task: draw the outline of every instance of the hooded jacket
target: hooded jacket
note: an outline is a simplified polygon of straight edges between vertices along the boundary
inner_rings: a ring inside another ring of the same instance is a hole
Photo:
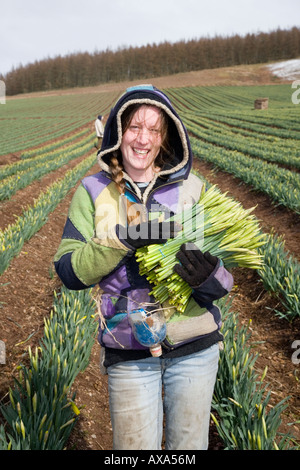
[[[124,198],[141,206],[141,212],[148,220],[159,217],[161,221],[175,213],[179,213],[199,200],[203,184],[199,178],[191,172],[192,162],[192,152],[187,132],[180,118],[166,95],[151,85],[143,85],[130,88],[119,99],[111,111],[106,124],[101,148],[97,156],[100,167],[100,172],[83,179],[75,194],[71,203],[61,242],[55,257],[54,262],[57,273],[68,289],[83,289],[98,284],[102,291],[101,302],[101,319],[99,329],[99,342],[107,351],[106,366],[121,360],[140,358],[150,356],[149,349],[136,342],[129,320],[130,312],[144,302],[149,302],[151,287],[145,276],[141,276],[134,252],[125,242],[118,238],[118,224],[127,225],[127,205]],[[120,148],[122,137],[121,116],[126,108],[133,104],[145,104],[154,105],[162,109],[168,117],[168,128],[170,144],[173,150],[173,160],[158,172],[144,190],[125,173],[126,187],[125,196],[120,194],[111,178],[109,164],[112,152]],[[220,333],[221,317],[219,309],[212,302],[228,294],[233,284],[232,277],[219,260],[214,270],[190,299],[184,314],[179,314],[173,307],[167,323],[167,336],[163,344],[163,355],[167,357],[177,355],[182,355],[206,348],[223,339]]]

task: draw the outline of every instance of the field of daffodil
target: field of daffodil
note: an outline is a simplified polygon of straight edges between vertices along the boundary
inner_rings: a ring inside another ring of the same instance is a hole
[[[164,90],[182,117],[190,136],[195,159],[209,162],[219,169],[233,175],[252,189],[267,195],[272,203],[300,216],[300,109],[291,102],[291,91],[288,85],[273,86],[207,87],[172,88]],[[72,94],[7,100],[6,105],[0,107],[0,157],[15,155],[15,160],[0,165],[0,208],[5,211],[5,203],[35,181],[76,159],[76,165],[57,180],[43,189],[32,204],[28,204],[14,222],[0,230],[0,276],[8,270],[13,259],[18,256],[26,242],[35,236],[61,201],[96,162],[94,121],[98,114],[107,115],[118,95],[117,91],[97,94]],[[59,292],[53,291],[53,307],[49,318],[44,318],[44,330],[40,346],[33,351],[29,345],[23,351],[28,355],[28,366],[20,364],[14,386],[7,390],[7,397],[1,405],[0,438],[0,450],[47,450],[63,450],[80,414],[72,388],[76,375],[86,368],[96,331],[95,310],[91,291],[71,292],[62,287]],[[226,300],[219,303],[224,314],[224,347],[220,355],[220,364],[213,402],[212,419],[226,449],[251,450],[287,449],[297,447],[293,439],[280,433],[281,416],[288,405],[286,399],[270,406],[270,394],[266,381],[267,369],[260,376],[255,369],[257,356],[250,345],[250,318],[248,326],[239,324],[238,313],[231,311],[231,304]],[[255,266],[265,289],[274,292],[279,304],[275,313],[290,322],[299,317],[300,267],[298,259],[286,249],[284,238],[273,232],[260,234],[262,242],[257,246],[260,263]],[[269,97],[269,108],[265,110],[254,110],[254,100],[259,96]],[[225,205],[234,203],[224,194],[222,198]],[[141,266],[146,255],[141,251]],[[255,231],[260,221],[254,221]],[[207,188],[213,186],[206,180]]]

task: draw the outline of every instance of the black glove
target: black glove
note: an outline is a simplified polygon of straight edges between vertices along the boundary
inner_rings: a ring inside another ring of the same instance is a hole
[[[117,233],[120,240],[125,242],[134,249],[137,249],[147,245],[154,244],[161,244],[165,243],[168,239],[173,238],[179,233],[182,229],[181,225],[173,221],[169,221],[159,222],[156,218],[155,220],[141,223],[136,225],[132,225],[127,227],[120,225],[117,226]]]
[[[186,282],[192,287],[195,288],[199,287],[209,276],[213,271],[216,266],[218,261],[217,257],[211,255],[208,251],[203,254],[200,249],[197,248],[195,244],[189,243],[182,245],[180,249],[176,255],[181,264],[176,264],[174,267],[174,271]]]

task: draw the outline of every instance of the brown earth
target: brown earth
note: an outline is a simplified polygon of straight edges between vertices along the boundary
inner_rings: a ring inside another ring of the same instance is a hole
[[[0,339],[6,343],[6,365],[0,365],[0,398],[7,398],[8,386],[11,385],[19,364],[26,362],[28,346],[35,347],[43,334],[43,318],[48,316],[51,309],[54,289],[59,289],[60,282],[54,273],[52,261],[60,240],[69,204],[76,188],[73,188],[63,202],[55,209],[42,229],[27,243],[2,276],[0,282],[0,301],[1,323]],[[293,341],[300,340],[300,318],[290,323],[275,316],[273,309],[278,308],[278,300],[271,294],[265,291],[256,273],[236,268],[234,272],[235,283],[233,307],[238,314],[241,322],[247,323],[251,319],[252,339],[255,343],[255,349],[260,355],[256,365],[257,370],[261,373],[268,364],[268,372],[265,381],[269,383],[273,404],[290,395],[288,410],[284,413],[282,430],[293,434],[300,443],[300,433],[299,424],[288,426],[288,423],[299,421],[299,386],[300,366],[292,363],[291,356],[294,351],[291,347]],[[99,347],[96,342],[93,348],[90,363],[85,371],[77,377],[73,389],[77,391],[77,406],[83,406],[79,420],[68,444],[68,449],[81,450],[112,450],[112,433],[108,405],[107,377],[99,374]],[[277,233],[284,234],[287,248],[300,260],[300,218],[288,210],[272,205],[268,197],[254,191],[228,174],[216,171],[212,165],[195,160],[195,166],[210,182],[218,184],[219,188],[240,201],[245,207],[256,206],[255,213],[265,231],[270,231],[273,226]],[[13,222],[15,216],[21,214],[22,210],[37,197],[40,191],[74,165],[74,161],[20,191],[8,201],[0,204],[1,212],[1,228]],[[211,70],[207,74],[195,72],[188,77],[177,76],[178,83],[174,77],[151,80],[155,85],[162,87],[209,84],[221,84]],[[234,84],[242,84],[247,72],[241,67],[235,72],[225,69],[218,71]],[[262,76],[254,66],[252,72],[248,71],[247,83],[268,83],[273,81],[268,74]],[[212,424],[211,431],[210,449],[216,450],[222,449],[222,445]],[[97,164],[89,173],[93,173],[98,170]],[[121,85],[107,85],[107,90],[113,86]],[[260,79],[254,78],[254,74],[259,75]],[[75,92],[88,92],[84,89]],[[104,84],[101,88],[106,91]]]

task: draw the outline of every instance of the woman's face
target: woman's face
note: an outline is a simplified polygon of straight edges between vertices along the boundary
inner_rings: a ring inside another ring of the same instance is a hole
[[[149,182],[153,177],[155,170],[154,162],[160,150],[162,141],[161,132],[162,119],[160,111],[157,107],[153,106],[142,105],[135,113],[127,129],[123,135],[120,148],[122,155],[123,165],[126,172],[134,181],[141,182]]]

